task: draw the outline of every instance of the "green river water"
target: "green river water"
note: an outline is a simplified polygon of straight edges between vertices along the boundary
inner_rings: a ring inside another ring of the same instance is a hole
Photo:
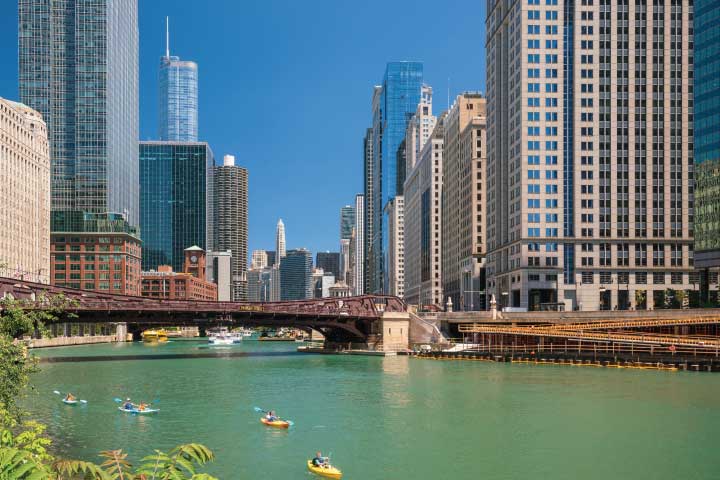
[[[720,479],[720,374],[665,372],[425,360],[413,358],[312,355],[295,354],[296,345],[247,341],[229,351],[249,352],[246,358],[197,358],[43,363],[33,382],[36,389],[26,403],[34,415],[47,426],[60,456],[96,460],[98,450],[125,448],[134,462],[155,448],[164,450],[181,443],[200,442],[211,448],[218,458],[207,470],[223,480],[262,479],[313,479],[304,464],[318,448],[327,453],[348,479],[586,479]],[[156,347],[141,344],[101,345],[36,350],[38,357],[204,353],[211,351],[200,341],[177,341]],[[133,400],[158,399],[159,414],[145,417],[120,413],[112,398],[129,395]],[[254,406],[270,408],[296,423],[288,432],[261,425]],[[90,402],[84,407],[66,407],[52,390],[69,391]]]

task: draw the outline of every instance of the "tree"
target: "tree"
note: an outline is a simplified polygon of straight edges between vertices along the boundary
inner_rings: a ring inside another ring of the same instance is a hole
[[[25,347],[21,344],[13,341],[9,337],[0,336],[0,379],[0,407],[4,407],[13,417],[19,418],[21,412],[17,405],[17,401],[24,393],[25,387],[29,384],[30,375],[37,370],[36,360],[26,355]]]

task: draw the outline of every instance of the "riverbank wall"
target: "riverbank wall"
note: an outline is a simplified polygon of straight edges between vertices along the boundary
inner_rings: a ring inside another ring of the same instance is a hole
[[[118,342],[118,338],[117,335],[97,335],[93,336],[83,336],[61,337],[34,339],[27,340],[26,344],[28,348],[45,348],[50,347],[73,346],[94,344],[107,343],[113,343]],[[119,340],[120,341],[128,341],[128,339],[127,338]]]

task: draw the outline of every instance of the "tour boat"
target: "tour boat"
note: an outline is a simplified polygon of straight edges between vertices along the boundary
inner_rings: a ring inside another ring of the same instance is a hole
[[[167,332],[163,329],[150,329],[152,330],[147,330],[142,333],[142,337],[144,342],[154,343],[157,342],[168,342],[168,337]]]
[[[219,327],[221,328],[214,329],[208,332],[208,344],[212,346],[233,345],[240,344],[242,341],[242,335],[238,333],[230,332],[224,327]]]

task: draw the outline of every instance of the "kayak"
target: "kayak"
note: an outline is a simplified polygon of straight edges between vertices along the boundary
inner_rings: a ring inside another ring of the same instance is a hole
[[[289,428],[290,424],[289,422],[281,420],[270,421],[268,420],[264,417],[263,416],[260,420],[263,424],[274,427],[279,428]]]
[[[126,413],[139,414],[150,414],[154,413],[159,412],[159,409],[145,408],[147,409],[140,410],[136,408],[131,409],[127,409],[122,407],[118,407],[119,410]]]
[[[68,405],[75,405],[79,403],[79,401],[77,400],[72,400],[62,399],[62,402]]]
[[[323,467],[323,466],[318,467],[313,464],[312,460],[308,460],[307,463],[308,468],[311,472],[316,474],[327,478],[340,479],[342,476],[342,472],[338,469],[332,466]]]

